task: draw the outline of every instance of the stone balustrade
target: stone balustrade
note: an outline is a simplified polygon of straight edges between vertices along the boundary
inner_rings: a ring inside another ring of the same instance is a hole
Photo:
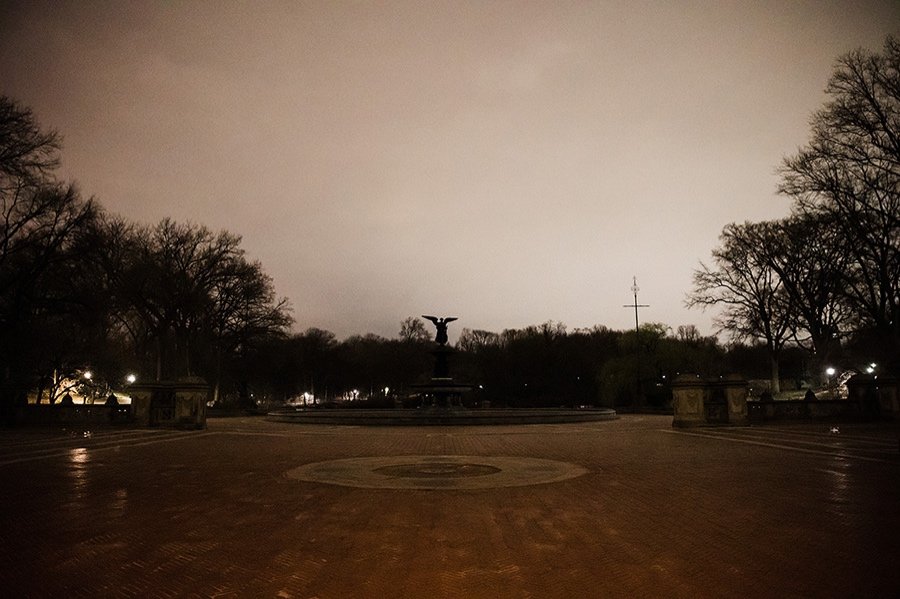
[[[684,427],[722,425],[748,425],[748,411],[747,406],[748,384],[744,378],[734,374],[716,379],[705,379],[693,374],[681,374],[672,383],[674,427]]]
[[[169,426],[186,429],[202,429],[206,427],[207,403],[209,401],[210,387],[200,379],[187,380],[154,382],[131,386],[130,392],[132,399],[132,411],[135,424],[142,426]]]

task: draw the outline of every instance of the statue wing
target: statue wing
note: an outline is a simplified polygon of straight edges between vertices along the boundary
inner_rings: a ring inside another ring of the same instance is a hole
[[[445,319],[444,317],[444,322],[447,323],[457,320],[458,320],[458,317],[446,317]]]
[[[438,320],[438,318],[433,316],[423,315],[422,314],[422,318],[424,318],[434,323],[435,324],[437,324]]]

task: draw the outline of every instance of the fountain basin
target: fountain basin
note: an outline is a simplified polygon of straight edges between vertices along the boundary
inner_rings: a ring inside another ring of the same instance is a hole
[[[271,421],[301,424],[319,424],[365,426],[448,426],[548,424],[604,421],[618,418],[615,410],[604,408],[571,409],[551,408],[521,409],[468,409],[456,407],[425,407],[413,409],[383,409],[379,410],[353,409],[286,409],[269,412],[266,418]]]

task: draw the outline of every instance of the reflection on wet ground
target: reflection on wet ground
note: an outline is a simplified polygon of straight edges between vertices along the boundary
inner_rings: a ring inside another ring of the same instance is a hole
[[[209,431],[133,430],[46,433],[15,431],[0,433],[0,484],[5,508],[0,515],[0,588],[6,597],[98,596],[349,597],[357,596],[504,597],[896,596],[900,581],[895,559],[900,550],[900,459],[894,425],[840,424],[836,434],[826,425],[672,430],[670,417],[634,415],[610,422],[529,426],[367,428],[281,424],[252,419],[211,420]],[[370,484],[344,486],[310,476],[290,478],[297,468],[318,469],[332,476],[368,477]],[[542,476],[526,486],[506,486],[503,476]],[[565,466],[578,475],[547,478],[550,466]]]
[[[88,450],[82,446],[68,451],[69,456],[67,472],[70,485],[69,486],[70,493],[67,497],[66,505],[71,509],[79,509],[84,508],[88,499],[87,494],[89,479],[91,473],[90,466],[90,455]]]

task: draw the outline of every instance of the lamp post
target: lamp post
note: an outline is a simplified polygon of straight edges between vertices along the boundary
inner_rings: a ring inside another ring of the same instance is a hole
[[[84,396],[83,401],[84,404],[93,404],[93,389],[92,382],[93,374],[89,369],[83,373],[83,377],[87,382],[87,394]]]
[[[835,399],[835,390],[833,387],[833,378],[836,372],[835,368],[830,366],[826,368],[825,372],[827,376],[827,385],[831,399]]]

